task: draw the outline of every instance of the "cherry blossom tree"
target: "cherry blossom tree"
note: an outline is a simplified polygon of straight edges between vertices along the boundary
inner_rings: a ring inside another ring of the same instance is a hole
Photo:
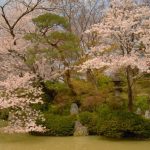
[[[85,34],[92,34],[92,33],[96,34],[98,38],[97,42],[94,47],[91,48],[91,52],[89,54],[91,59],[85,62],[82,66],[82,70],[93,69],[104,69],[106,74],[110,74],[119,70],[122,69],[124,70],[126,76],[128,88],[128,105],[129,111],[133,111],[133,88],[134,82],[141,74],[146,73],[150,73],[150,60],[149,56],[150,52],[150,10],[148,6],[140,5],[135,4],[132,0],[112,0],[109,8],[103,18],[101,22],[92,26],[91,29],[87,30]]]
[[[43,131],[42,127],[36,125],[36,119],[41,117],[40,112],[32,109],[32,104],[41,102],[41,98],[42,89],[32,86],[31,81],[37,77],[35,73],[29,68],[25,62],[26,60],[26,48],[28,45],[27,41],[23,38],[25,34],[34,31],[34,26],[32,22],[32,18],[46,11],[50,11],[55,10],[50,7],[50,1],[40,0],[28,0],[30,1],[22,0],[6,0],[0,4],[0,54],[1,64],[0,85],[2,90],[0,92],[0,109],[9,108],[11,109],[9,120],[9,126],[4,130],[11,132],[28,132],[34,130]]]
[[[40,87],[33,86],[33,82],[35,77],[36,76],[28,73],[25,73],[25,75],[21,77],[20,77],[16,75],[11,75],[5,80],[0,82],[0,86],[3,88],[0,92],[0,109],[9,108],[10,108],[10,112],[9,121],[8,127],[6,127],[3,129],[7,132],[22,132],[37,131],[41,132],[44,131],[44,127],[36,125],[36,122],[38,118],[43,119],[43,118],[40,112],[33,109],[32,105],[39,103],[43,103],[42,100],[41,96],[43,92],[42,91]]]

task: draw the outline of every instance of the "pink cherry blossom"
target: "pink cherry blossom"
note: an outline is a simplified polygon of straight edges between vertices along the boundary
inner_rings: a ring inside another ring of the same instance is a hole
[[[144,72],[150,73],[150,65],[149,67],[150,60],[149,56],[150,52],[150,10],[148,6],[141,5],[137,5],[130,0],[112,0],[110,8],[106,12],[103,19],[100,23],[93,25],[90,29],[85,32],[87,34],[96,33],[99,39],[96,46],[91,47],[91,54],[90,52],[91,59],[84,63],[81,70],[85,70],[88,68],[99,69],[105,67],[109,70],[113,71],[119,69],[123,67],[131,66],[133,68],[139,68],[139,73]]]

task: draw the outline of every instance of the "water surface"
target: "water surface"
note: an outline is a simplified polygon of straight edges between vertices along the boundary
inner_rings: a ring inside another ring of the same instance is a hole
[[[27,135],[22,135],[18,134],[16,135],[12,135],[0,134],[0,150],[150,150],[150,141],[145,141],[125,140],[118,140],[120,141],[114,140],[110,140],[99,137],[38,137]]]

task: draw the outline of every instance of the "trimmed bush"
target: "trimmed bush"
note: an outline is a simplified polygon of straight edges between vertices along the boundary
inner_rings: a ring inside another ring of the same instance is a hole
[[[101,135],[112,138],[149,138],[150,136],[150,121],[143,118],[133,113],[128,112],[121,110],[112,110],[105,107],[99,111],[99,118],[97,126],[97,131],[98,135]]]
[[[96,113],[84,112],[83,112],[79,114],[79,119],[82,124],[87,127],[90,135],[96,135],[97,133],[97,127],[96,129],[97,121],[97,117]]]
[[[73,135],[74,130],[75,118],[76,117],[70,116],[63,116],[51,114],[46,114],[45,117],[45,122],[42,123],[42,125],[46,127],[47,131],[44,133],[40,133],[32,132],[31,134],[37,135],[52,136],[69,136]]]

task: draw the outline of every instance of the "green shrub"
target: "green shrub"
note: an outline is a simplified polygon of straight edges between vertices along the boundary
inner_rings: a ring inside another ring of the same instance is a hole
[[[51,114],[46,114],[45,117],[45,122],[42,123],[42,125],[46,127],[47,131],[44,133],[39,133],[33,132],[30,134],[38,135],[53,136],[69,136],[73,135],[74,129],[75,118],[72,116],[63,116]]]
[[[148,120],[146,120],[140,116],[137,115],[133,113],[128,112],[121,110],[112,110],[105,107],[105,108],[100,110],[99,113],[99,118],[97,126],[97,131],[98,135],[102,135],[107,137],[116,138],[127,138],[131,137],[136,138],[149,138],[150,136],[150,121]]]
[[[142,95],[144,96],[140,96],[136,97],[135,107],[136,105],[136,107],[142,109],[140,110],[145,111],[149,109],[148,96],[146,95]]]
[[[65,104],[67,105],[49,105],[49,111],[48,112],[52,114],[59,115],[69,115],[70,113],[70,106],[71,108],[70,104]]]
[[[96,135],[97,131],[96,124],[97,126],[97,117],[96,113],[84,112],[83,112],[79,114],[79,119],[82,124],[87,127],[88,127],[89,134],[92,135]]]

